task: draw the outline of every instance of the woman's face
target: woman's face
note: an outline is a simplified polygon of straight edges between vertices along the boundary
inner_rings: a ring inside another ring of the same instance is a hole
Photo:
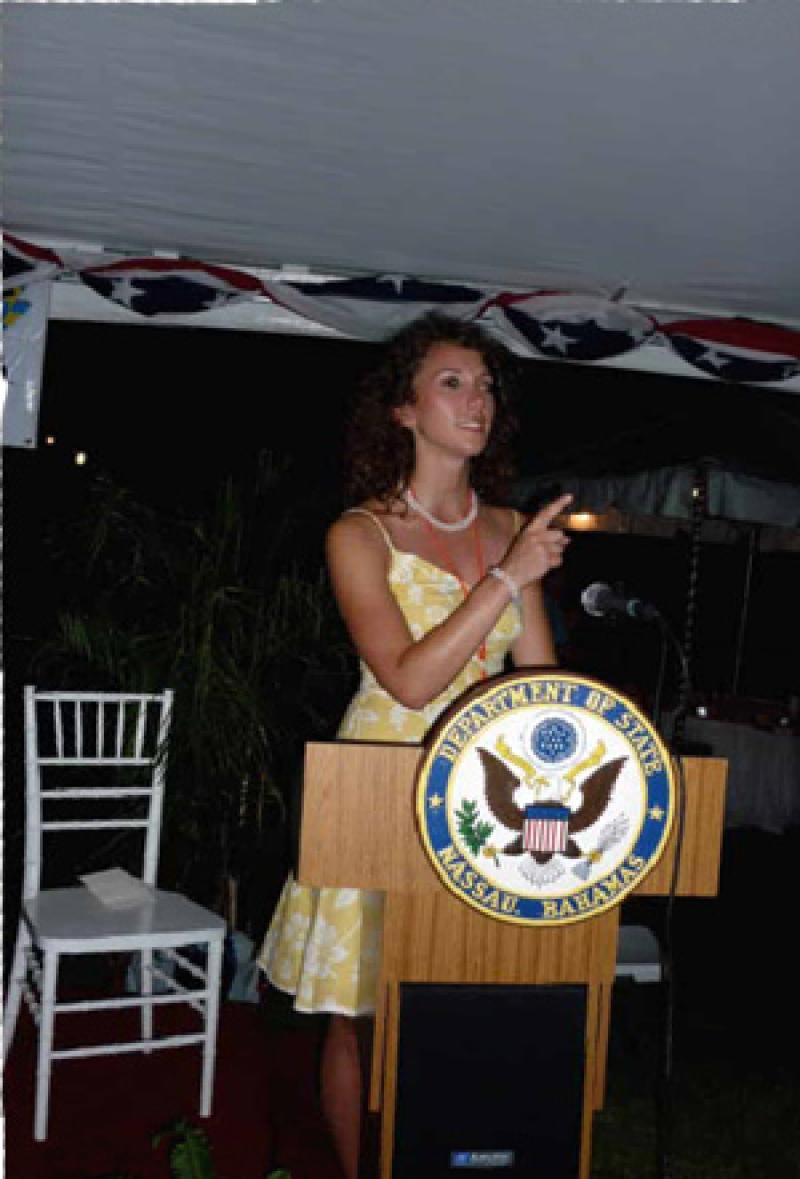
[[[495,414],[495,400],[492,377],[481,353],[454,343],[440,342],[431,346],[420,363],[412,383],[413,399],[395,410],[396,420],[413,433],[418,453],[421,447],[437,449],[457,457],[470,458],[480,454],[488,442]]]

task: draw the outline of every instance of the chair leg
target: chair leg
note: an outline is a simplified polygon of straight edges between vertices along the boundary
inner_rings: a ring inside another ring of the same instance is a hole
[[[153,975],[152,971],[153,959],[153,949],[145,948],[141,950],[140,969],[140,990],[143,997],[153,994]],[[149,1003],[144,1003],[141,1009],[141,1034],[143,1040],[151,1040],[153,1036],[153,1005]],[[149,1054],[149,1050],[145,1049],[145,1053]]]
[[[22,995],[22,989],[27,973],[26,953],[31,943],[30,933],[24,921],[20,920],[17,935],[14,954],[9,978],[3,1022],[3,1062],[5,1063],[12,1044]]]
[[[55,1001],[58,965],[58,953],[46,948],[44,955],[41,996],[41,1006],[37,1063],[34,1135],[36,1141],[45,1141],[47,1130],[49,1093],[52,1061],[52,1048],[55,1012]]]
[[[200,1115],[206,1117],[210,1116],[212,1101],[221,981],[222,951],[223,947],[222,938],[218,937],[209,941],[206,967],[208,996],[206,1001],[205,1022],[205,1040],[203,1050],[203,1060],[200,1107]]]

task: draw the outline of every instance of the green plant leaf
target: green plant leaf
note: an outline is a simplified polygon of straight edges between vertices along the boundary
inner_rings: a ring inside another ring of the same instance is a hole
[[[173,1179],[214,1179],[214,1171],[209,1144],[205,1133],[184,1119],[182,1119],[155,1135],[152,1141],[154,1147],[166,1140],[170,1143],[169,1158]]]
[[[214,1179],[214,1171],[208,1144],[205,1138],[198,1130],[188,1130],[185,1139],[175,1144],[170,1155],[170,1161],[174,1179]]]

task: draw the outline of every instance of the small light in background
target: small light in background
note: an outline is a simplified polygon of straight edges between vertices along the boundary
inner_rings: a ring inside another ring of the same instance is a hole
[[[692,489],[692,496],[694,500],[700,498],[702,490],[699,485],[695,485]]]
[[[51,446],[55,444],[56,439],[54,435],[49,435],[45,437],[45,445]]]
[[[86,452],[80,451],[75,453],[74,459],[75,465],[82,466],[86,464],[87,460],[87,456]]]
[[[591,530],[597,526],[597,518],[595,514],[587,512],[577,512],[570,514],[567,518],[567,523],[568,527],[581,531]]]

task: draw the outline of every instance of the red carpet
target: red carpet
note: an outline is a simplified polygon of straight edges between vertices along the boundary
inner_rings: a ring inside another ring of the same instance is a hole
[[[318,1023],[309,1021],[309,1027],[275,1028],[268,1023],[264,1010],[251,1004],[226,1002],[222,1005],[213,1112],[209,1119],[198,1118],[200,1051],[194,1047],[139,1054],[59,1061],[53,1065],[48,1140],[35,1144],[32,1135],[35,1047],[34,1028],[26,1012],[21,1015],[5,1075],[6,1179],[96,1179],[111,1175],[135,1179],[168,1179],[170,1173],[165,1143],[153,1150],[150,1139],[158,1130],[183,1117],[205,1131],[210,1142],[217,1179],[261,1179],[278,1165],[289,1169],[292,1179],[342,1179],[319,1109],[315,1088]],[[135,1038],[135,1017],[128,1012],[63,1018],[64,1029],[75,1028],[82,1042],[100,1042],[106,1036]],[[175,1028],[180,1015],[172,1009],[161,1011],[155,1030]],[[67,1046],[67,1039],[59,1037],[57,1045]]]

